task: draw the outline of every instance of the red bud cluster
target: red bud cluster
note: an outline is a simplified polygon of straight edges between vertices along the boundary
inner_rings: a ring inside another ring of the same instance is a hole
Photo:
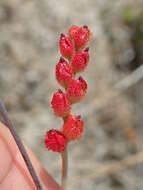
[[[79,139],[81,137],[83,130],[83,121],[80,116],[76,116],[70,115],[69,116],[66,122],[64,123],[63,128],[63,132],[68,141]]]
[[[72,41],[69,36],[65,36],[64,34],[61,34],[60,39],[60,51],[62,56],[68,59],[70,59],[74,54],[74,43],[73,45]]]
[[[65,93],[61,92],[63,91],[59,89],[58,92],[54,93],[53,97],[52,98],[51,104],[54,112],[56,116],[62,117],[66,117],[70,112],[71,105],[69,100],[68,99]]]
[[[91,36],[91,33],[88,27],[89,26],[83,25],[85,26],[80,27],[73,25],[69,30],[69,34],[74,40],[76,50],[77,50],[81,49],[80,50],[86,46]]]
[[[87,88],[87,84],[85,80],[81,77],[77,78],[79,79],[73,79],[69,85],[67,89],[67,96],[71,103],[75,103],[80,101],[86,94]]]
[[[70,27],[67,35],[61,34],[59,43],[60,51],[62,56],[56,66],[56,78],[60,85],[65,88],[65,92],[59,90],[55,93],[53,95],[51,103],[55,115],[63,118],[64,122],[62,129],[59,131],[54,129],[50,130],[46,133],[45,141],[46,147],[50,150],[57,152],[61,152],[65,149],[68,142],[74,140],[79,139],[83,132],[83,121],[80,116],[75,116],[71,114],[71,104],[78,102],[85,97],[87,90],[87,84],[85,80],[81,77],[75,78],[76,73],[84,71],[88,64],[89,58],[89,48],[83,49],[87,44],[90,38],[91,33],[88,27],[84,25],[80,27],[74,25]]]
[[[89,59],[89,54],[88,52],[89,48],[86,48],[85,50],[81,52],[77,52],[71,61],[71,66],[74,73],[80,72],[84,71],[84,70],[87,66]]]
[[[67,87],[70,83],[73,77],[73,72],[71,67],[66,60],[65,60],[61,57],[59,61],[56,66],[56,78],[59,83],[64,87]]]
[[[60,152],[64,150],[66,146],[66,142],[67,144],[65,137],[62,132],[59,131],[55,129],[51,129],[53,130],[49,130],[46,134],[45,140],[45,144],[49,151],[50,150],[51,150],[55,152]]]

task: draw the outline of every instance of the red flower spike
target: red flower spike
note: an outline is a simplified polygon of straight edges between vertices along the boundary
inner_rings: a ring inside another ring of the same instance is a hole
[[[84,52],[89,52],[89,47],[88,47],[86,48],[85,48]]]
[[[66,143],[67,145],[66,139],[62,132],[58,131],[59,130],[51,129],[53,130],[49,130],[46,134],[45,139],[45,144],[49,151],[50,150],[51,150],[55,152],[62,152],[66,147]]]
[[[60,39],[60,51],[63,57],[68,58],[66,59],[71,59],[71,57],[73,56],[75,49],[74,51],[74,47],[73,43],[69,37],[70,36],[66,36],[63,34],[61,34]]]
[[[79,27],[75,25],[73,25],[69,28],[68,32],[71,38],[73,38],[76,32],[78,31]]]
[[[54,93],[51,103],[53,110],[56,116],[62,117],[66,117],[70,112],[71,107],[70,102],[67,98],[65,93],[63,93],[59,88],[58,92]]]
[[[87,84],[85,80],[81,77],[80,76],[77,80],[73,79],[71,83],[69,85],[67,89],[67,96],[71,103],[75,103],[80,101],[86,94],[87,88]]]
[[[89,56],[88,49],[90,48],[86,48],[85,50],[81,52],[77,52],[71,61],[71,65],[74,73],[84,71],[84,70],[87,66],[89,60]]]
[[[69,84],[71,81],[73,77],[73,74],[72,69],[68,63],[61,57],[57,65],[56,66],[56,78],[59,83],[64,87],[66,88]]]
[[[68,141],[75,140],[80,138],[83,132],[83,121],[80,116],[76,116],[70,115],[67,120],[64,124],[63,129],[63,133]]]
[[[78,50],[84,48],[87,44],[90,38],[91,34],[91,33],[88,27],[86,25],[81,27],[74,33],[73,37],[75,44],[76,49]]]
[[[65,150],[68,142],[80,138],[83,132],[83,121],[80,116],[74,116],[70,114],[71,104],[78,102],[86,95],[87,89],[87,84],[85,80],[81,77],[77,79],[74,78],[74,74],[84,71],[88,64],[89,58],[89,48],[83,49],[87,44],[90,38],[91,34],[89,28],[85,25],[81,27],[75,26],[77,25],[72,25],[68,31],[68,35],[61,34],[59,42],[60,50],[62,56],[56,66],[56,73],[55,71],[57,81],[65,88],[66,92],[64,93],[59,89],[58,92],[54,93],[52,99],[51,104],[55,115],[63,118],[64,123],[62,131],[57,130],[53,129],[47,132],[45,139],[45,144],[48,149],[56,152],[61,152]],[[65,156],[62,154],[62,159]],[[68,59],[67,62],[64,58]]]

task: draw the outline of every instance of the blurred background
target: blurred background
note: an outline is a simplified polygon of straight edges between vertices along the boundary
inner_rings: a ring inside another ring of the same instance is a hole
[[[60,86],[55,79],[55,66],[58,61],[60,56],[58,42],[60,33],[66,33],[68,28],[73,24],[80,25],[88,25],[91,29],[93,36],[90,46],[90,62],[87,71],[81,75],[88,81],[88,93],[84,101],[72,107],[75,114],[81,114],[85,122],[85,129],[83,138],[79,142],[74,142],[69,145],[69,173],[68,190],[78,190],[82,189],[91,190],[143,190],[143,125],[143,61],[143,0],[78,0],[62,1],[50,0],[0,0],[0,96],[6,105],[10,116],[21,138],[28,144],[50,173],[59,183],[60,179],[61,160],[59,155],[46,150],[43,142],[46,131],[52,128],[60,128],[62,124],[61,120],[53,115],[50,103],[52,95]]]

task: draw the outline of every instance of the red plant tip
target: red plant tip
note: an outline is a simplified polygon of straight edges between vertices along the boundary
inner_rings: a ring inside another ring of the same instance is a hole
[[[89,51],[89,47],[87,47],[84,51],[84,52],[88,52]]]
[[[78,80],[80,80],[82,82],[84,80],[82,76],[79,76]]]
[[[75,140],[80,138],[83,132],[83,120],[78,116],[76,116],[70,115],[65,123],[64,122],[63,129],[63,133],[68,141]]]
[[[83,79],[81,78],[83,77],[79,77],[79,79],[75,80],[74,78],[72,81],[69,85],[67,89],[67,96],[71,103],[75,103],[80,101],[86,94],[87,88],[87,84],[85,80]]]
[[[68,32],[71,38],[73,38],[75,34],[79,28],[78,26],[74,25],[73,25],[69,28]]]
[[[78,114],[77,119],[81,119],[81,115],[79,115]]]
[[[83,28],[88,29],[88,26],[87,25],[83,25]]]
[[[61,57],[57,65],[56,66],[56,78],[59,83],[64,87],[66,88],[69,84],[71,81],[73,77],[73,72],[71,66],[62,58]]]
[[[66,36],[62,33],[61,32],[60,38],[64,38]]]
[[[66,60],[62,57],[60,57],[59,62],[64,62]]]
[[[75,44],[76,49],[78,50],[84,48],[87,44],[90,38],[91,34],[91,33],[88,27],[87,26],[83,26],[83,27],[78,28],[74,34],[73,37]]]
[[[59,45],[60,43],[60,51],[63,57],[68,58],[66,59],[71,59],[72,55],[73,57],[74,51],[74,47],[73,43],[69,37],[70,36],[66,36],[63,34],[61,34],[60,40]]]
[[[51,129],[53,130],[49,130],[46,134],[45,139],[45,144],[49,151],[50,150],[51,150],[55,152],[62,152],[66,147],[66,143],[67,145],[66,139],[62,132],[58,131],[59,130]]]
[[[82,84],[82,88],[85,92],[87,89],[87,84],[85,80],[80,76],[78,79],[81,83]]]
[[[85,52],[85,50],[81,52],[77,52],[71,61],[71,64],[73,72],[75,73],[84,71],[88,64],[89,58],[89,54],[87,49]]]
[[[64,93],[60,90],[61,91],[57,90],[59,91],[55,93],[54,94],[52,98],[51,104],[54,112],[56,116],[62,117],[66,117],[70,112],[71,107],[70,102],[67,98],[65,94],[66,93]]]
[[[58,89],[58,93],[63,93],[61,89]]]

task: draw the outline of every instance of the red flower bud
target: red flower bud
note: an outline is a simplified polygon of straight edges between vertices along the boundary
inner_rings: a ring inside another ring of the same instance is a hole
[[[63,133],[68,141],[75,140],[75,139],[79,139],[81,136],[83,132],[83,121],[80,116],[76,116],[70,115],[64,124],[63,129]]]
[[[78,31],[79,27],[75,25],[72,25],[69,29],[68,34],[69,32],[69,34],[72,39],[77,31]]]
[[[73,43],[69,37],[70,36],[66,36],[63,34],[61,34],[60,39],[60,51],[63,57],[68,58],[66,59],[71,59],[72,55],[73,57],[74,51],[74,47]]]
[[[45,144],[49,151],[50,150],[51,150],[55,152],[59,152],[63,151],[66,147],[67,141],[66,143],[66,139],[62,132],[58,131],[59,130],[51,129],[53,130],[49,130],[46,134],[45,139]]]
[[[69,85],[67,89],[67,96],[71,103],[74,103],[80,101],[86,94],[87,88],[87,84],[85,80],[81,77],[80,76],[77,80],[73,79],[71,83]]]
[[[78,72],[80,72],[84,70],[87,66],[89,59],[89,53],[88,52],[89,48],[86,48],[85,50],[81,52],[77,52],[75,56],[73,58],[71,62],[72,68],[75,73]]]
[[[61,85],[65,87],[67,87],[71,81],[73,76],[72,69],[68,63],[62,58],[61,57],[57,65],[56,66],[56,78]]]
[[[87,26],[84,26],[80,27],[75,33],[74,31],[73,37],[75,44],[75,46],[77,50],[85,47],[87,44],[90,38],[91,34],[91,33],[88,27]]]
[[[60,117],[64,117],[68,115],[70,113],[70,109],[71,107],[70,102],[67,98],[65,94],[66,93],[63,93],[59,88],[58,92],[54,93],[51,103],[53,110],[55,114],[56,115]]]

